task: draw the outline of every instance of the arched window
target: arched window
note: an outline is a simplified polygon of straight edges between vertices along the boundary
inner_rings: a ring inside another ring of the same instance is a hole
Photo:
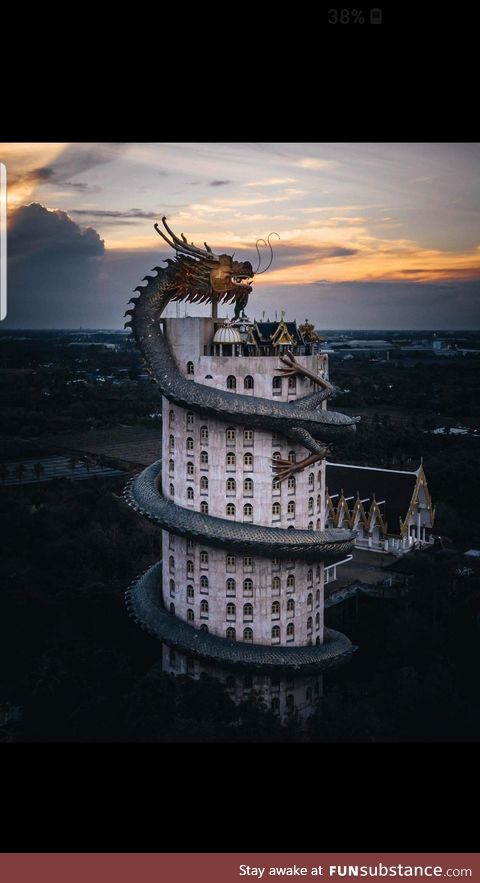
[[[246,453],[244,456],[244,467],[249,470],[252,470],[253,466],[253,455],[250,453]]]
[[[175,414],[173,410],[171,408],[169,411],[169,425],[171,428],[174,424],[175,420]]]
[[[319,471],[317,476],[319,484],[321,483],[321,471]]]
[[[188,361],[187,364],[187,375],[194,375],[194,364],[192,361]]]
[[[307,597],[307,609],[312,609],[313,603],[313,597],[312,593],[309,593]]]
[[[271,636],[272,640],[279,641],[280,639],[280,627],[278,626],[273,626],[271,630]]]
[[[244,495],[247,496],[253,496],[253,480],[250,478],[246,478],[244,481]]]
[[[169,492],[170,496],[174,496],[174,485],[171,483],[170,482],[169,488]]]
[[[208,626],[204,623],[200,625],[200,629],[206,632],[208,632],[209,631]]]
[[[272,459],[276,460],[281,458],[281,452],[279,451],[274,451],[272,455]]]
[[[271,709],[274,714],[279,714],[280,709],[280,705],[279,698],[277,697],[272,697],[271,702]]]
[[[226,385],[227,389],[232,390],[236,390],[236,379],[234,375],[229,375],[227,378]]]
[[[253,617],[253,608],[252,604],[248,603],[244,605],[243,610],[243,614],[244,620]]]
[[[280,602],[278,601],[273,601],[271,607],[271,612],[272,616],[276,616],[280,615]]]
[[[172,578],[169,582],[170,594],[171,597],[175,597],[175,583],[173,579]]]
[[[194,450],[194,442],[193,438],[189,436],[186,440],[186,448],[187,452],[190,452]]]
[[[236,567],[236,556],[231,554],[227,554],[226,559],[226,565],[227,569],[235,569]]]
[[[202,575],[200,579],[200,584],[201,592],[203,593],[208,592],[209,583],[208,581],[208,577],[204,575]]]
[[[274,478],[272,482],[272,490],[275,492],[279,492],[281,488],[281,483],[279,479]]]
[[[317,524],[316,526],[317,530],[320,530],[321,528],[321,523],[319,517],[317,520]]]
[[[226,614],[227,618],[235,618],[236,616],[236,607],[234,603],[230,602],[229,602],[226,607]]]
[[[320,616],[318,612],[317,611],[315,618],[315,625],[317,629],[319,628],[320,624]]]
[[[200,462],[202,466],[204,466],[208,465],[208,452],[204,451],[202,451],[200,455]]]
[[[313,531],[314,528],[313,521],[309,521],[311,522],[308,522],[308,530]]]
[[[236,639],[236,632],[235,628],[231,627],[230,627],[226,629],[226,638],[229,640],[235,641]]]
[[[310,489],[314,487],[314,474],[312,471],[309,475],[308,483]]]
[[[309,569],[307,573],[307,584],[312,584],[313,582],[313,570],[311,569]]]
[[[291,638],[290,639],[294,638],[294,634],[295,630],[293,622],[289,622],[291,623],[288,623],[286,632],[287,634],[287,639]]]
[[[272,568],[277,569],[279,569],[280,568],[281,560],[279,557],[273,557],[272,560]]]
[[[170,459],[169,462],[169,473],[173,474],[174,472],[174,463],[173,459]]]
[[[169,651],[169,661],[170,667],[175,668],[176,666],[176,656],[175,651],[171,648]]]
[[[291,450],[288,454],[288,460],[293,463],[297,462],[296,461],[296,455],[295,451]]]
[[[200,432],[201,441],[209,443],[208,442],[209,435],[207,426],[202,426]]]
[[[281,583],[280,578],[277,576],[272,579],[272,590],[275,592],[279,592],[281,587]]]
[[[320,493],[317,497],[317,512],[320,512],[321,510],[321,497]]]
[[[236,593],[236,583],[235,579],[229,577],[226,581],[226,591],[227,595],[235,595]]]
[[[236,439],[236,432],[235,428],[229,426],[226,430],[226,440],[227,444],[234,444]]]
[[[296,489],[296,480],[294,476],[290,476],[288,479],[287,484],[287,488],[289,493],[294,493]]]
[[[253,390],[254,388],[254,380],[252,376],[251,375],[247,375],[244,379],[244,389],[247,390]]]
[[[250,578],[246,578],[243,583],[243,593],[245,596],[252,595],[253,593],[253,582]]]
[[[272,394],[275,395],[281,395],[282,391],[282,377],[276,376],[274,376],[272,380]]]
[[[295,708],[295,703],[293,694],[288,694],[286,697],[286,701],[287,711],[292,714]]]
[[[201,565],[206,566],[208,565],[209,559],[208,552],[204,550],[203,549],[200,553],[200,561]]]
[[[247,503],[248,504],[245,504],[243,508],[244,514],[244,518],[249,520],[253,518],[253,508],[251,504]]]
[[[243,564],[244,570],[251,570],[253,565],[252,562],[252,557],[248,556],[245,556],[243,560]]]
[[[194,596],[194,589],[192,585],[187,585],[187,599],[189,600],[193,600]]]
[[[229,451],[226,456],[226,462],[227,468],[235,468],[236,462],[236,460],[235,453]]]
[[[187,621],[189,622],[193,622],[194,620],[194,613],[193,609],[189,608],[187,610]]]
[[[170,603],[169,608],[169,612],[171,615],[175,615],[175,605],[172,603]]]
[[[173,534],[169,534],[169,549],[174,549],[175,547],[175,537]]]
[[[192,428],[194,425],[194,416],[193,412],[187,412],[186,417],[186,424],[187,430]]]
[[[202,616],[204,616],[208,615],[209,609],[208,601],[207,601],[203,599],[200,604],[200,612]]]
[[[226,507],[226,513],[227,517],[234,517],[235,515],[235,505],[231,503],[228,503]]]
[[[175,568],[175,563],[174,558],[173,556],[169,556],[169,568],[170,572],[174,572]]]
[[[310,497],[308,500],[308,514],[313,514],[314,512],[314,501],[313,497]]]
[[[288,389],[289,393],[296,392],[296,377],[294,374],[293,376],[289,376],[288,381]]]
[[[200,510],[202,514],[208,514],[208,504],[206,501],[202,501],[200,505]]]
[[[253,642],[253,632],[251,628],[248,627],[244,629],[243,636],[243,640],[246,642]],[[244,687],[249,688],[246,683],[247,679],[247,676],[244,680]],[[251,689],[251,685],[250,683],[250,687]],[[250,680],[251,682],[251,677]]]
[[[194,499],[194,492],[192,487],[188,487],[187,490],[187,500],[193,501]]]
[[[187,560],[187,574],[189,575],[193,575],[194,571],[194,564],[192,560]]]
[[[276,520],[280,519],[281,513],[281,507],[279,502],[274,502],[272,505],[272,518]]]
[[[312,617],[308,617],[307,622],[307,633],[311,632],[313,628],[313,622]]]
[[[317,581],[320,580],[321,574],[321,567],[319,563],[316,568],[316,579]]]
[[[287,589],[294,590],[295,588],[295,577],[293,574],[289,574],[287,578]]]
[[[200,480],[200,488],[201,492],[208,492],[208,479],[206,476],[202,476]]]
[[[316,593],[316,605],[317,607],[320,603],[320,590],[317,590]]]
[[[254,434],[253,430],[249,428],[245,428],[244,430],[243,437],[245,446],[246,445],[252,445],[254,440]]]
[[[292,499],[288,503],[287,509],[287,513],[289,517],[295,517],[295,503]]]
[[[294,615],[295,609],[295,602],[293,598],[289,598],[287,602],[287,612],[293,615]]]
[[[175,436],[171,435],[169,437],[169,449],[172,453],[174,450],[175,444],[174,437]]]
[[[191,478],[194,474],[194,466],[193,462],[189,461],[187,463],[187,476],[191,476]]]
[[[226,487],[227,493],[235,493],[236,489],[236,483],[234,478],[230,477],[229,476],[226,483]]]

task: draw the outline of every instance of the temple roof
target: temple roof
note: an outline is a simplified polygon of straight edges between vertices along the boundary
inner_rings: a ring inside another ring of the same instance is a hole
[[[294,345],[302,345],[304,342],[296,322],[294,321],[286,322],[283,319],[273,322],[269,321],[263,321],[255,322],[253,327],[255,338],[260,345],[274,345],[277,341],[282,331],[286,332],[289,338],[293,341]]]
[[[353,507],[358,492],[361,500],[368,501],[363,503],[366,511],[370,508],[374,498],[379,505],[383,518],[388,524],[389,533],[400,533],[400,520],[405,521],[417,484],[419,473],[393,470],[379,469],[371,467],[350,466],[345,464],[326,463],[326,485],[330,497],[343,494],[345,498],[351,497],[355,498],[348,501],[349,509]],[[338,500],[334,500],[335,506]]]

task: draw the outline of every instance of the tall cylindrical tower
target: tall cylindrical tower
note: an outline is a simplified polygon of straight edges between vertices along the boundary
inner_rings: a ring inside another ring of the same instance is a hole
[[[321,695],[321,672],[349,659],[354,649],[345,635],[324,629],[324,560],[339,560],[354,542],[348,531],[325,531],[325,462],[323,449],[311,434],[317,420],[325,432],[344,415],[330,415],[318,387],[328,386],[328,360],[315,336],[310,342],[294,322],[255,322],[242,313],[232,323],[213,316],[163,319],[161,331],[158,317],[137,314],[153,283],[149,280],[133,313],[136,337],[162,390],[162,459],[130,483],[125,493],[129,503],[163,527],[163,559],[135,582],[126,597],[133,615],[163,642],[162,660],[165,671],[199,677],[203,671],[222,678],[236,701],[255,689],[281,715],[296,708],[305,716]]]

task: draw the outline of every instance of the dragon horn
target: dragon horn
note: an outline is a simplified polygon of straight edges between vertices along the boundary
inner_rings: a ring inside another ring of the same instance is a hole
[[[217,261],[219,261],[219,257],[212,252],[206,251],[188,243],[183,236],[183,241],[176,236],[166,222],[166,218],[164,215],[162,222],[167,232],[179,248],[179,249],[198,257],[208,257]]]

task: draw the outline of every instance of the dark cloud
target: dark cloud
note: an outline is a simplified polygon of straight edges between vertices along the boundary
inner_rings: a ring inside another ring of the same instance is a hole
[[[89,210],[71,209],[70,214],[80,215],[105,219],[128,219],[133,218],[154,219],[158,218],[158,213],[150,212],[145,212],[137,208],[133,208],[125,211],[103,210]]]
[[[11,173],[9,176],[9,185],[12,186],[20,184],[25,184],[38,186],[52,178],[54,174],[53,170],[48,167],[38,167],[40,168],[35,168],[23,173]]]
[[[56,181],[63,182],[70,180],[74,176],[85,172],[99,165],[111,162],[122,156],[128,145],[124,143],[113,143],[95,144],[83,143],[68,146],[51,165],[52,175]]]
[[[230,180],[214,180],[210,182],[210,186],[214,186],[214,187],[227,185],[233,182]]]
[[[77,182],[63,181],[62,186],[71,188],[79,192],[98,192],[102,189],[97,185],[90,185],[85,182]]]
[[[29,327],[70,327],[86,323],[99,293],[99,273],[105,245],[95,230],[90,227],[83,229],[63,211],[50,211],[40,204],[33,203],[17,210],[12,218],[8,233],[8,309],[6,325]]]

